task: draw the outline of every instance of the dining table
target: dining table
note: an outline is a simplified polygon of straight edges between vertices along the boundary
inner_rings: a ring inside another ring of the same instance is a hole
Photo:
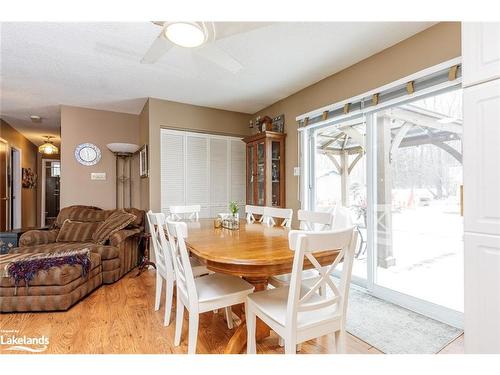
[[[239,229],[216,228],[213,219],[200,219],[196,221],[187,222],[188,230],[186,244],[191,254],[206,264],[207,268],[212,271],[241,277],[254,286],[254,293],[267,289],[270,277],[292,272],[294,253],[289,247],[288,238],[289,228],[258,223],[248,223],[244,220],[240,220]],[[233,312],[240,317],[241,322],[230,339],[224,351],[226,353],[241,353],[246,346],[247,334],[243,305],[233,306]],[[333,262],[341,250],[333,249],[328,251],[316,252],[314,256],[322,266],[334,263]],[[270,336],[270,328],[257,318],[256,337],[257,342]],[[304,270],[314,267],[309,261],[304,260]]]

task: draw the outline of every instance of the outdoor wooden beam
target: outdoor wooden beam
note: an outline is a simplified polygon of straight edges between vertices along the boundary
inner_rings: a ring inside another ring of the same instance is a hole
[[[348,168],[348,174],[350,174],[355,166],[362,157],[363,157],[364,153],[358,153],[358,154],[354,160],[352,162]]]

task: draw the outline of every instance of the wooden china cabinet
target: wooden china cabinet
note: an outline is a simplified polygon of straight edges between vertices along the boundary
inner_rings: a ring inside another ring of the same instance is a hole
[[[265,131],[242,139],[246,144],[246,202],[250,205],[262,206],[285,207],[285,138],[287,134],[269,131]]]

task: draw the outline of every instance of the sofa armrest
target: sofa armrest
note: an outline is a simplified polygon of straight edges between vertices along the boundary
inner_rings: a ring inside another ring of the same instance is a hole
[[[31,246],[57,242],[56,240],[59,230],[55,229],[53,230],[31,230],[24,233],[20,236],[18,247],[22,247]]]
[[[123,229],[118,231],[110,236],[109,241],[111,246],[113,246],[117,247],[124,241],[128,238],[132,236],[134,236],[142,232],[142,229],[138,228],[134,228],[132,229]]]

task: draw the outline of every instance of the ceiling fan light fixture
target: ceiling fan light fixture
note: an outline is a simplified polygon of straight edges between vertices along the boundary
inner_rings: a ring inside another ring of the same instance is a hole
[[[206,38],[204,31],[194,23],[180,22],[176,22],[168,25],[165,30],[165,37],[175,44],[182,47],[189,48],[193,48],[199,46],[205,42]]]

